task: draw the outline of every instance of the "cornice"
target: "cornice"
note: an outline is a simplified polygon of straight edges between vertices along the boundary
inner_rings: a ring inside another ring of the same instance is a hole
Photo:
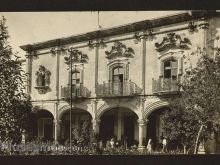
[[[118,35],[128,33],[139,31],[147,29],[151,29],[157,27],[164,26],[177,23],[188,21],[190,21],[193,19],[200,19],[205,17],[207,18],[211,16],[217,12],[209,11],[192,11],[191,13],[187,12],[170,16],[148,20],[146,20],[129,24],[112,28],[94,31],[82,34],[71,36],[69,37],[56,39],[38,43],[34,44],[29,44],[20,46],[21,49],[28,52],[41,49],[44,49],[57,46],[76,43],[92,40],[99,38],[101,38]]]

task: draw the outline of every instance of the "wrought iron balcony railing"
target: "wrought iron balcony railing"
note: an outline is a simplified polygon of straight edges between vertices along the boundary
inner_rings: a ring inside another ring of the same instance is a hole
[[[103,82],[103,84],[97,84],[96,87],[96,95],[100,97],[117,96],[130,96],[134,95],[141,94],[142,90],[142,89],[138,87],[135,83],[130,81],[125,81],[127,82],[113,82],[107,83]]]
[[[171,92],[175,92],[179,91],[178,81],[174,79],[168,78],[160,78],[156,80],[153,79],[152,82],[152,87],[153,93],[162,93]]]
[[[85,97],[90,97],[91,93],[88,89],[81,84],[80,85],[79,87],[73,86],[72,91],[72,97],[74,98],[78,97],[82,97],[87,98]],[[70,98],[71,96],[71,88],[69,84],[68,86],[64,87],[61,86],[61,98],[66,99]]]

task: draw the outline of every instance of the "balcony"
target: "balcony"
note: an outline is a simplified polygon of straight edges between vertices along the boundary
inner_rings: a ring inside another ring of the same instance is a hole
[[[73,87],[72,90],[72,97],[75,98],[85,98],[90,97],[91,92],[85,87],[84,87],[81,83],[79,87]],[[71,92],[70,85],[66,86],[68,87],[62,87],[61,85],[61,98],[63,99],[67,99],[71,97]]]
[[[169,93],[178,92],[179,90],[178,81],[170,78],[160,78],[156,80],[153,79],[152,82],[152,87],[153,93]]]
[[[142,89],[139,88],[135,83],[130,81],[125,81],[127,82],[113,82],[107,83],[103,82],[103,84],[97,84],[96,87],[96,95],[99,97],[103,97],[120,96],[129,96],[141,94],[142,90]]]

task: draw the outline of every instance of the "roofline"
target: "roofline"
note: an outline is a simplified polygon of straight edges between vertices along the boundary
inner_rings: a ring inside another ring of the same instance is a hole
[[[173,24],[188,21],[194,19],[208,18],[208,17],[212,16],[217,12],[213,11],[191,11],[191,14],[190,12],[180,13],[173,15],[147,20],[137,22],[119,26],[110,28],[107,28],[102,30],[98,30],[81,34],[79,34],[64,38],[60,38],[46,41],[33,44],[29,44],[20,46],[21,49],[28,52],[36,50],[48,48],[63,45],[75,43],[101,38],[117,35],[124,34],[125,32],[128,33],[139,31],[146,29],[151,29],[157,27]]]

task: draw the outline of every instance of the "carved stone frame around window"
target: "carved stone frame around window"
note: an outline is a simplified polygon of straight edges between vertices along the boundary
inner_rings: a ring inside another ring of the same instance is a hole
[[[112,78],[113,70],[114,68],[119,66],[123,68],[124,70],[124,81],[130,80],[129,79],[129,66],[130,62],[129,64],[129,59],[125,58],[127,59],[116,59],[112,61],[111,60],[108,64],[108,73],[109,77],[108,78],[109,82],[112,82]]]

